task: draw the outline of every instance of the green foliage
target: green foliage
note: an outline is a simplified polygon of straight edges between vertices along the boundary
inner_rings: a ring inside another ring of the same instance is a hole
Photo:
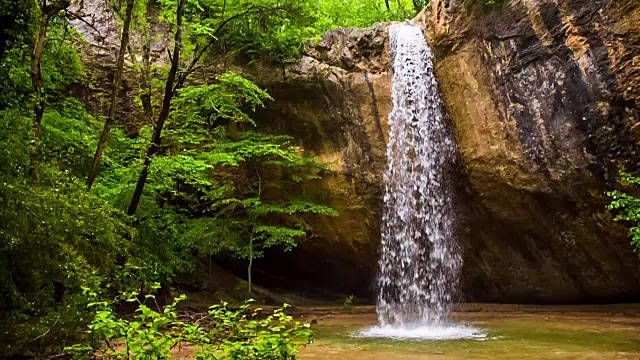
[[[79,291],[80,286],[93,286],[119,272],[117,257],[126,254],[129,233],[124,216],[107,204],[102,204],[95,195],[86,193],[79,177],[83,172],[83,165],[89,157],[89,148],[93,141],[93,118],[87,115],[83,106],[73,99],[63,100],[60,112],[54,109],[45,113],[42,137],[45,163],[41,187],[30,187],[26,174],[29,163],[29,146],[31,134],[31,118],[14,109],[0,112],[0,238],[0,256],[2,267],[0,278],[0,306],[27,312],[52,309],[54,300],[52,284],[56,281],[63,284],[68,295]]]
[[[309,342],[310,334],[279,310],[262,321],[249,312],[248,305],[236,311],[224,305],[211,308],[210,317],[217,330],[208,332],[177,320],[175,308],[181,298],[160,312],[140,304],[135,321],[119,319],[105,300],[131,286],[171,280],[178,272],[190,272],[197,256],[227,253],[249,261],[264,255],[264,249],[276,246],[288,251],[312,233],[307,216],[336,216],[334,210],[306,199],[303,182],[319,178],[327,168],[310,157],[289,137],[258,132],[251,113],[273,99],[249,80],[230,72],[217,75],[203,85],[178,89],[172,103],[172,112],[162,136],[162,147],[155,156],[135,220],[124,214],[151,139],[151,123],[141,128],[139,138],[128,138],[122,129],[113,129],[103,159],[100,176],[91,193],[85,192],[84,181],[99,135],[102,121],[90,115],[80,101],[66,96],[71,86],[86,79],[76,47],[78,35],[60,13],[51,17],[41,61],[46,104],[40,140],[32,134],[33,104],[30,69],[38,2],[19,1],[0,3],[0,18],[7,26],[0,31],[0,197],[0,318],[2,334],[15,334],[10,349],[0,348],[2,358],[37,346],[36,352],[69,344],[88,320],[86,287],[95,298],[90,309],[97,312],[88,334],[103,340],[130,342],[129,355],[163,357],[176,341],[190,341],[210,350],[204,358],[247,359],[290,359],[300,343]],[[208,49],[195,67],[198,71],[214,54],[229,53],[251,60],[285,61],[299,56],[303,42],[333,27],[369,25],[375,21],[412,17],[414,11],[408,1],[391,2],[390,10],[381,2],[348,1],[248,0],[238,1],[202,0],[187,2],[183,63],[188,64],[204,49]],[[41,181],[34,187],[26,173],[30,166],[30,150],[37,139],[42,142]],[[153,19],[147,1],[136,1],[134,29],[147,32]],[[159,19],[173,25],[177,1],[163,0],[151,3],[159,8]],[[117,357],[121,347],[110,349],[91,347],[91,351]],[[166,69],[155,69],[156,82],[166,75]],[[75,355],[87,354],[88,347],[74,347]]]
[[[48,35],[42,56],[42,73],[48,103],[53,105],[57,104],[59,99],[66,98],[60,95],[69,85],[84,79],[84,73],[82,68],[80,56],[74,46],[74,42],[78,37],[77,32],[67,27],[65,20],[55,17],[50,22],[48,29]],[[23,29],[25,33],[15,34],[10,42],[12,46],[6,48],[1,59],[0,74],[0,110],[11,108],[15,109],[28,107],[32,99],[31,78],[31,70],[32,32],[35,25],[31,24]],[[31,19],[33,15],[29,13],[24,15]]]
[[[640,250],[640,197],[632,194],[626,191],[619,190],[615,190],[607,193],[611,200],[611,201],[607,208],[615,212],[615,216],[614,220],[623,222],[627,224],[629,235],[631,238],[631,243],[637,251]],[[640,185],[640,178],[634,176],[625,172],[620,172],[620,182],[623,186],[630,187]]]
[[[387,9],[385,1],[372,1],[350,0],[345,1],[337,0],[326,0],[324,1],[318,1],[319,19],[318,29],[320,33],[338,27],[366,27],[371,25],[376,22],[391,21],[401,21],[412,17],[416,15],[417,9],[421,4],[416,4],[412,1],[388,1],[389,9]]]
[[[70,171],[63,171],[53,166],[48,165],[42,168],[45,182],[39,187],[32,187],[20,177],[0,176],[0,315],[4,316],[0,330],[4,334],[11,334],[16,337],[14,341],[3,342],[0,348],[0,357],[9,356],[30,350],[40,352],[48,349],[51,344],[60,345],[77,337],[77,329],[84,324],[84,301],[79,295],[82,287],[90,287],[107,293],[124,289],[128,282],[121,277],[130,248],[130,231],[124,215],[85,191],[84,182],[73,176]]]
[[[275,309],[273,313],[260,320],[262,309],[260,308],[251,311],[250,305],[254,301],[250,300],[237,309],[230,309],[228,303],[224,302],[219,305],[212,306],[209,310],[209,316],[214,324],[209,335],[215,347],[216,351],[220,353],[219,357],[212,357],[212,359],[239,360],[250,359],[263,360],[278,360],[297,359],[296,354],[300,347],[310,344],[313,339],[313,332],[306,326],[301,324],[285,313],[288,304],[284,304],[282,308]]]
[[[128,230],[119,214],[107,206],[95,207],[96,197],[85,193],[80,181],[58,181],[50,186],[36,189],[17,183],[1,183],[0,200],[3,209],[0,215],[2,226],[0,237],[3,281],[2,288],[3,303],[12,307],[47,308],[46,304],[54,301],[52,285],[54,281],[63,282],[66,291],[78,291],[80,287],[97,285],[104,279],[119,272],[116,257],[126,255]],[[55,174],[60,177],[65,176],[61,173]]]
[[[57,106],[46,111],[43,121],[42,137],[43,143],[43,154],[51,163],[55,162],[59,167],[71,171],[76,177],[83,177],[87,168],[89,167],[96,141],[96,130],[100,125],[98,121],[87,113],[84,105],[74,98],[65,98]]]
[[[117,317],[109,302],[103,301],[96,301],[88,304],[90,308],[95,308],[95,315],[93,320],[88,326],[88,331],[95,344],[77,344],[64,349],[73,355],[73,358],[83,359],[87,358],[128,359],[164,359],[171,358],[171,350],[178,346],[185,344],[198,345],[206,345],[208,341],[206,334],[200,326],[186,323],[178,320],[176,309],[178,303],[187,297],[183,295],[175,298],[173,302],[162,309],[158,306],[153,295],[146,295],[145,300],[153,300],[157,308],[157,312],[139,300],[135,292],[128,297],[127,302],[139,302],[133,322],[128,320]]]
[[[30,166],[30,152],[33,141],[32,126],[33,116],[30,71],[30,58],[34,24],[23,27],[24,32],[13,32],[9,47],[3,50],[0,71],[0,161],[0,312],[1,334],[12,334],[0,347],[0,358],[32,352],[41,354],[76,338],[78,328],[84,325],[86,313],[81,287],[100,289],[105,293],[122,290],[128,281],[120,276],[126,265],[131,233],[125,216],[95,195],[86,193],[82,179],[95,142],[97,123],[78,100],[63,96],[69,85],[84,78],[79,56],[73,44],[76,35],[58,16],[50,20],[48,35],[44,48],[42,68],[47,101],[42,127],[42,178],[39,186],[32,186],[27,173]],[[32,14],[22,14],[33,20]]]
[[[381,21],[402,20],[413,17],[427,3],[422,0],[371,1],[355,0],[248,0],[234,1],[212,0],[189,1],[186,14],[188,26],[185,47],[188,54],[203,48],[212,40],[215,44],[213,48],[223,53],[228,53],[250,61],[261,60],[280,62],[287,61],[299,57],[304,43],[335,27],[366,27]],[[175,3],[169,0],[162,2],[164,10],[162,19],[170,22],[175,13]]]
[[[29,69],[29,64],[28,60],[30,55],[32,38],[35,28],[36,3],[32,1],[20,0],[18,1],[6,1],[0,2],[0,80],[0,110],[19,104],[22,97],[26,96],[30,86]],[[16,97],[21,94],[20,98]]]
[[[26,39],[29,39],[34,29],[33,22],[36,9],[35,2],[22,0],[20,1],[3,1],[0,5],[0,24],[2,24],[2,28],[0,28],[0,58],[4,58],[5,51],[11,49],[15,46],[24,44]]]
[[[179,95],[173,103],[173,114],[166,133],[169,138],[174,137],[181,143],[199,145],[212,140],[212,135],[215,135],[215,130],[222,130],[216,127],[230,122],[255,124],[248,114],[247,109],[254,112],[257,107],[263,107],[265,101],[272,100],[268,94],[250,81],[232,72],[227,72],[216,76],[214,84],[186,88],[181,90]]]
[[[88,305],[96,310],[95,318],[88,326],[93,343],[79,344],[64,349],[78,359],[95,358],[118,359],[166,359],[172,357],[172,350],[184,347],[193,349],[195,359],[232,360],[259,359],[264,360],[281,360],[296,359],[295,354],[301,346],[311,343],[313,336],[312,332],[284,312],[288,305],[276,310],[266,318],[260,319],[261,309],[250,310],[251,300],[237,309],[231,309],[226,302],[210,307],[208,314],[209,329],[197,324],[191,324],[180,320],[176,309],[178,304],[187,297],[182,295],[174,299],[173,303],[161,309],[156,302],[154,295],[145,295],[145,302],[140,301],[136,293],[132,293],[126,301],[139,303],[133,320],[122,319],[117,316],[108,302],[100,301],[93,302]],[[157,310],[152,309],[146,302],[153,302]]]

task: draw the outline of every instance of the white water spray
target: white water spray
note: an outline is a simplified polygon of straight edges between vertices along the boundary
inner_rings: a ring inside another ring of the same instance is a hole
[[[470,327],[448,323],[453,293],[457,286],[462,261],[458,245],[454,236],[455,214],[452,207],[452,190],[448,173],[454,158],[454,145],[444,120],[442,104],[434,74],[432,55],[419,26],[404,23],[391,25],[390,30],[392,58],[392,110],[389,116],[389,142],[387,146],[387,167],[384,177],[385,190],[382,223],[382,251],[379,263],[379,294],[377,304],[379,326],[361,331],[362,336],[422,339],[445,339],[477,337],[477,331]]]

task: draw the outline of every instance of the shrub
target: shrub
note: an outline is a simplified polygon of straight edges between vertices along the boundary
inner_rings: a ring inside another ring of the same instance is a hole
[[[176,310],[178,304],[187,297],[182,295],[174,299],[173,303],[161,309],[153,295],[146,295],[144,302],[140,301],[136,293],[132,293],[126,301],[139,303],[133,320],[128,320],[117,316],[110,303],[101,301],[90,303],[89,306],[96,309],[95,317],[88,327],[89,343],[79,344],[64,349],[75,359],[97,358],[114,359],[168,359],[172,357],[172,350],[185,347],[193,351],[196,359],[231,360],[261,359],[268,360],[282,360],[295,359],[298,348],[312,342],[312,331],[283,312],[289,306],[286,304],[265,318],[260,319],[262,309],[250,309],[252,299],[236,309],[230,308],[226,302],[210,307],[208,314],[208,326],[181,321]],[[152,302],[157,310],[153,310],[146,302]]]

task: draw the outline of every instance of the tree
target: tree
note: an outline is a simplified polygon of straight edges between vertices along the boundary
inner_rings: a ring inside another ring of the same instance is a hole
[[[174,102],[172,115],[167,124],[164,152],[156,156],[148,191],[166,202],[176,204],[192,218],[182,225],[186,244],[192,244],[202,256],[229,251],[236,256],[248,260],[247,277],[252,285],[251,272],[254,259],[262,256],[264,248],[280,246],[289,251],[296,246],[298,240],[309,235],[311,230],[304,220],[305,214],[337,215],[333,209],[314,203],[304,196],[302,183],[318,178],[327,167],[304,155],[301,148],[294,145],[292,137],[263,134],[243,129],[256,125],[246,111],[261,106],[270,99],[267,93],[249,81],[234,73],[218,75],[211,84],[181,89]]]
[[[133,15],[133,11],[135,4],[135,0],[128,0],[127,2],[120,46],[117,59],[115,76],[110,96],[108,114],[104,124],[104,127],[100,136],[92,163],[89,172],[87,180],[87,189],[90,190],[98,173],[102,154],[107,144],[110,131],[114,124],[118,99],[117,95],[119,90],[123,72],[125,54],[128,48],[130,27]]]
[[[144,159],[144,163],[128,210],[129,215],[135,215],[147,179],[152,158],[161,146],[161,137],[164,124],[170,113],[172,99],[176,92],[177,88],[173,88],[180,61],[180,56],[182,49],[182,32],[184,9],[188,0],[178,0],[176,12],[176,29],[174,39],[174,48],[171,60],[171,65],[167,79],[165,83],[165,89],[164,96],[160,113],[156,122],[152,138],[152,143],[147,152]]]
[[[42,71],[41,64],[41,59],[44,48],[44,44],[47,37],[47,31],[51,17],[70,6],[70,0],[59,0],[48,3],[47,0],[43,0],[39,4],[39,14],[36,27],[36,34],[31,57],[31,80],[35,99],[34,104],[34,118],[32,127],[33,141],[33,147],[31,153],[31,162],[30,171],[34,184],[38,184],[40,180],[41,131],[41,126],[45,108],[46,98],[44,90]]]
[[[311,230],[303,216],[309,214],[331,216],[337,216],[337,212],[330,207],[317,204],[305,197],[300,184],[306,181],[320,178],[318,172],[324,170],[326,166],[318,163],[312,158],[302,156],[302,149],[292,144],[292,137],[268,135],[249,131],[241,134],[233,141],[216,143],[216,151],[234,156],[238,167],[242,168],[243,176],[234,180],[233,185],[225,188],[231,190],[221,199],[212,204],[209,210],[215,213],[215,219],[223,219],[224,232],[237,232],[236,241],[229,248],[236,256],[248,260],[247,273],[248,291],[252,293],[252,269],[254,259],[262,257],[265,249],[278,246],[288,251],[297,246],[298,240],[310,234]]]
[[[163,126],[171,111],[171,101],[180,89],[184,87],[186,79],[195,71],[206,66],[199,64],[215,43],[219,41],[218,37],[227,26],[245,17],[256,15],[272,14],[289,10],[289,8],[272,1],[259,1],[243,3],[239,2],[231,6],[227,1],[207,3],[194,1],[195,10],[190,10],[188,21],[189,33],[188,46],[190,50],[191,58],[189,65],[176,76],[185,47],[183,43],[183,22],[185,15],[185,8],[188,4],[188,0],[179,0],[176,11],[176,29],[174,41],[174,50],[171,56],[171,65],[165,85],[165,92],[160,113],[156,122],[152,138],[152,143],[144,159],[144,163],[128,209],[129,216],[135,214],[147,180],[152,159],[161,147]],[[213,12],[219,11],[219,17]]]

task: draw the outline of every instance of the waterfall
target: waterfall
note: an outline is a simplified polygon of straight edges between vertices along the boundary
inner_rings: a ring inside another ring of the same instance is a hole
[[[454,232],[456,218],[452,203],[452,188],[449,174],[454,158],[455,145],[445,123],[443,108],[434,73],[432,54],[419,27],[408,23],[390,25],[392,61],[392,110],[389,116],[389,141],[387,147],[387,166],[384,176],[384,204],[382,220],[382,244],[379,268],[377,312],[380,326],[362,331],[363,336],[381,336],[431,338],[470,337],[474,333],[471,328],[451,325],[448,320],[453,294],[457,286],[462,260]]]
[[[419,27],[407,24],[397,24],[390,27],[393,78],[392,83],[392,110],[389,116],[389,141],[387,147],[387,167],[384,176],[385,191],[382,224],[382,251],[380,262],[378,309],[380,323],[384,325],[402,325],[414,323],[441,323],[449,312],[453,291],[457,283],[461,259],[452,230],[455,218],[451,203],[452,195],[447,170],[453,159],[454,146],[446,127],[433,67],[432,54]]]

